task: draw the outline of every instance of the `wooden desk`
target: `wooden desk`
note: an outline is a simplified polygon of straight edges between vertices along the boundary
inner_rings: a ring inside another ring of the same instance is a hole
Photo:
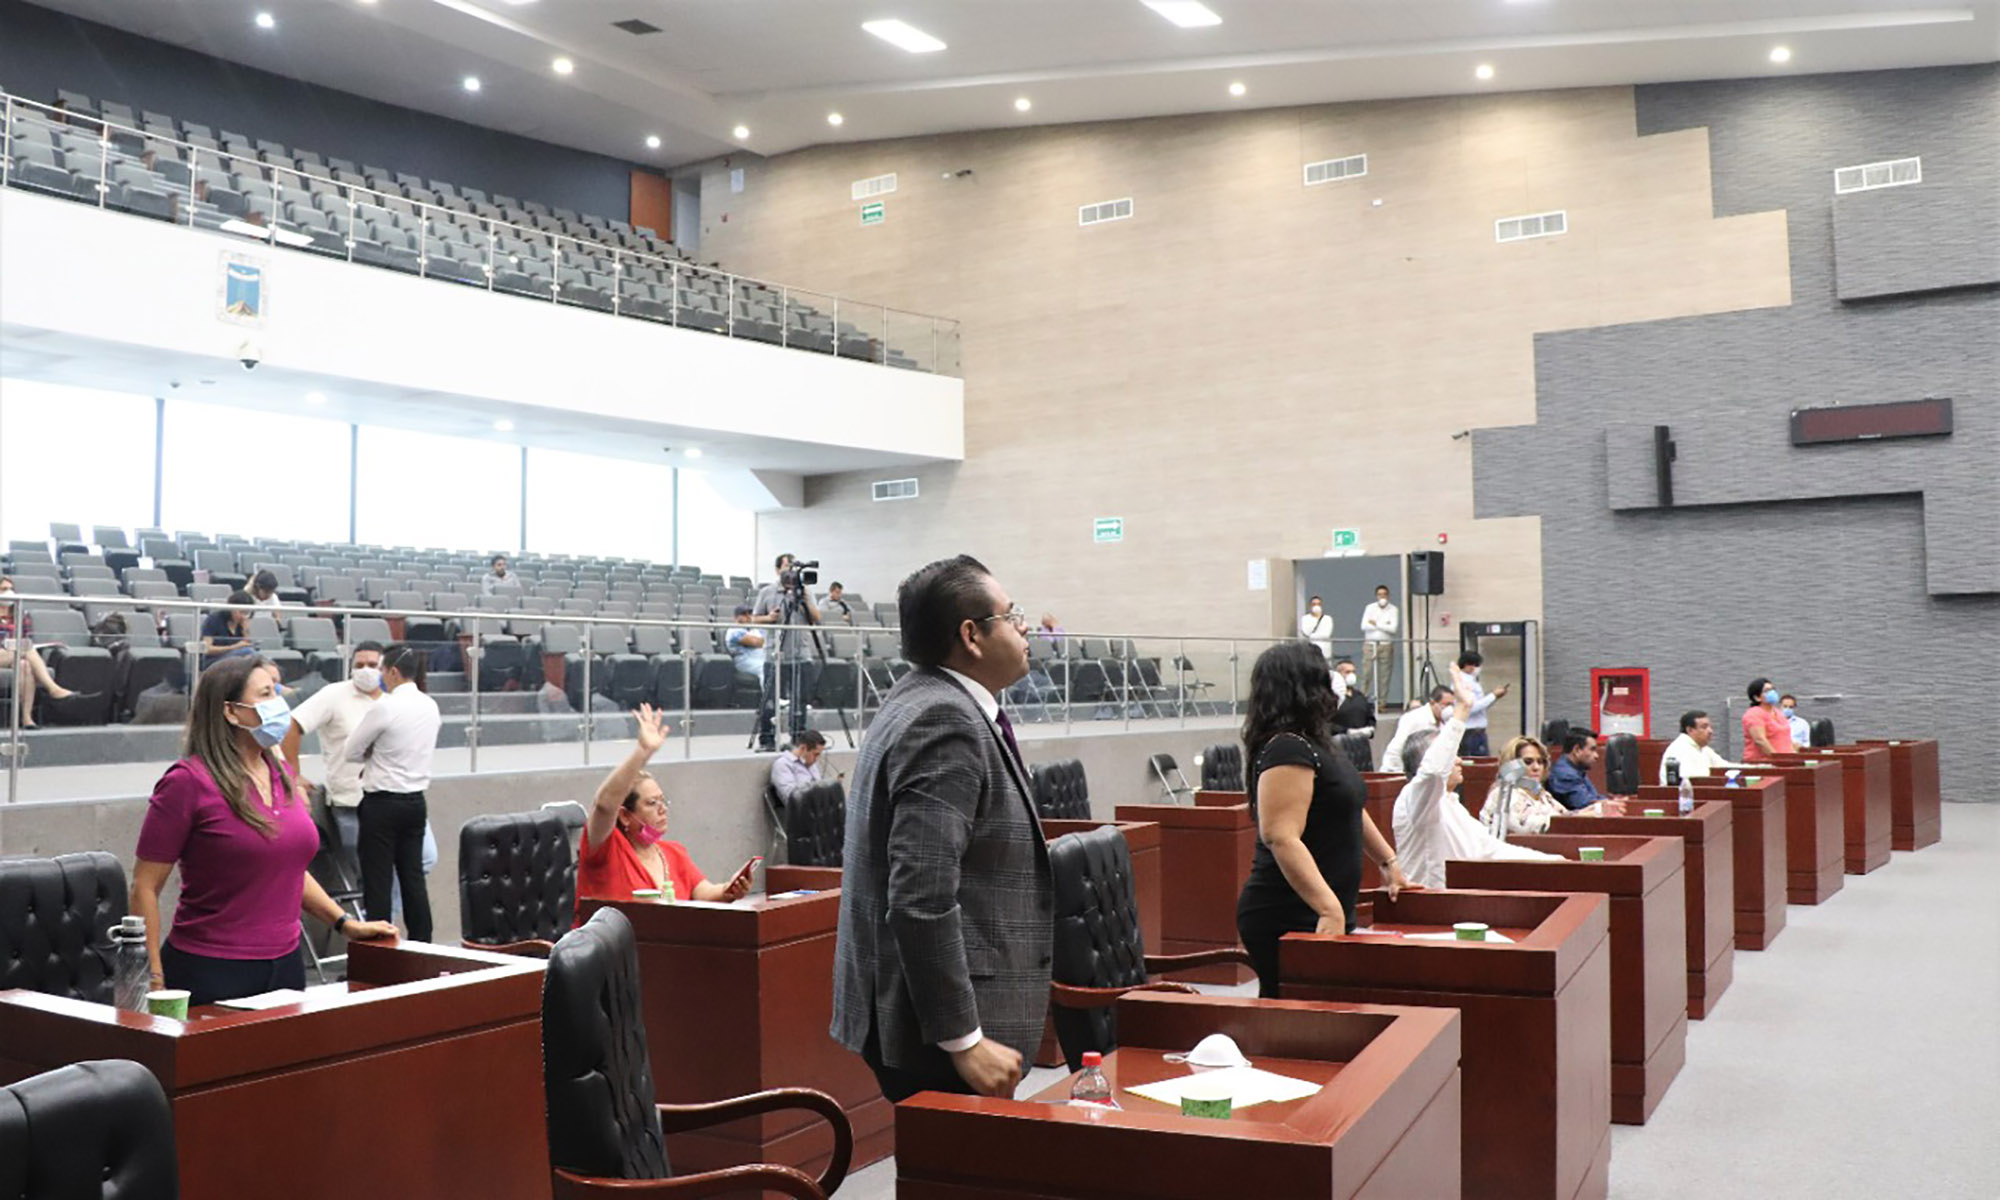
[[[1392,848],[1395,843],[1393,812],[1395,802],[1406,782],[1406,777],[1400,774],[1384,772],[1368,772],[1363,774],[1365,789],[1364,809]],[[1373,861],[1363,854],[1361,885],[1364,889],[1378,887],[1382,882],[1380,872]]]
[[[1719,777],[1694,779],[1697,801],[1729,803],[1732,814],[1735,949],[1762,951],[1786,925],[1786,785],[1782,778],[1766,774],[1753,784],[1728,788]],[[1678,789],[1647,785],[1639,790],[1641,806],[1662,807],[1677,804]]]
[[[1280,941],[1280,971],[1284,998],[1453,1008],[1463,1016],[1463,1196],[1477,1200],[1600,1200],[1608,1194],[1610,1143],[1610,958],[1607,899],[1597,894],[1564,895],[1460,891],[1404,891],[1393,901],[1380,891],[1369,893],[1378,930],[1427,931],[1470,920],[1522,934],[1512,945],[1428,940],[1364,934],[1329,937],[1291,934]],[[1420,1198],[1450,1193],[1393,1193]]]
[[[1631,802],[1605,801],[1604,816],[1555,816],[1548,827],[1551,834],[1589,837],[1602,832],[1639,836],[1681,836],[1685,855],[1687,1010],[1690,1019],[1704,1019],[1727,988],[1733,975],[1735,924],[1734,856],[1732,808],[1727,802],[1701,799],[1688,819],[1678,816],[1677,808],[1658,800]],[[1667,816],[1645,816],[1645,808],[1663,808]]]
[[[795,891],[826,891],[841,888],[843,874],[841,867],[798,866],[782,864],[764,867],[765,895],[772,896]]]
[[[699,1103],[782,1086],[813,1087],[830,1094],[849,1115],[855,1139],[855,1169],[893,1154],[893,1113],[865,1062],[831,1038],[832,976],[840,891],[829,890],[793,899],[754,898],[742,905],[618,902],[579,898],[579,923],[600,907],[616,907],[632,921],[638,945],[643,1010],[656,1092],[661,1103]],[[833,1136],[824,1120],[791,1110],[668,1137],[669,1154],[677,1169],[692,1172],[756,1162],[778,1163],[816,1174],[830,1158]]]
[[[1148,938],[1164,954],[1181,954],[1240,945],[1235,920],[1236,904],[1248,875],[1257,834],[1244,793],[1197,791],[1195,805],[1116,805],[1114,818],[1121,823],[1154,823],[1160,830],[1160,871],[1163,884],[1157,938]],[[1255,976],[1246,966],[1226,965],[1182,973],[1178,980],[1230,984],[1248,981]]]
[[[1746,782],[1759,776],[1781,778],[1786,782],[1787,862],[1787,893],[1790,904],[1815,905],[1823,902],[1844,887],[1844,768],[1834,760],[1822,758],[1809,763],[1799,760],[1755,764],[1743,771]]]
[[[1614,1123],[1644,1124],[1685,1062],[1687,954],[1683,841],[1678,837],[1593,836],[1539,835],[1512,838],[1515,844],[1564,855],[1566,860],[1451,861],[1446,864],[1447,886],[1571,892],[1598,892],[1609,896],[1611,1107]],[[1604,862],[1576,862],[1578,846],[1603,846]]]
[[[1882,741],[1863,739],[1857,745],[1888,748],[1891,758],[1891,845],[1894,850],[1914,851],[1936,843],[1941,839],[1941,794],[1939,768],[1939,743],[1933,739],[1898,739]]]
[[[1496,779],[1501,762],[1496,756],[1475,758],[1463,758],[1459,760],[1463,778],[1458,793],[1460,803],[1475,819],[1479,817],[1487,796]]]
[[[1866,874],[1888,863],[1891,852],[1891,809],[1892,805],[1891,756],[1886,746],[1821,747],[1792,756],[1786,761],[1809,761],[1831,758],[1843,766],[1844,828],[1844,863],[1846,874]]]
[[[172,1104],[181,1194],[187,1200],[230,1200],[281,1195],[298,1200],[353,1200],[357,1197],[454,1196],[544,1200],[552,1194],[542,1081],[540,1001],[544,962],[440,946],[356,942],[349,945],[349,983],[313,989],[303,1003],[253,1013],[203,1005],[185,1023],[32,992],[0,991],[0,1082],[10,1082],[72,1062],[101,1058],[131,1058],[158,1076]]]
[[[1222,1120],[1189,1118],[1151,1099],[1122,1093],[1120,1111],[1068,1107],[1069,1078],[1025,1101],[923,1093],[897,1106],[899,1200],[1129,1199],[1204,1200],[1240,1195],[1305,1200],[1460,1196],[1460,1020],[1444,1009],[1315,1004],[1226,997],[1139,994],[1117,1002],[1121,1048],[1105,1057],[1104,1070],[1116,1089],[1184,1073],[1188,1068],[1162,1062],[1164,1052],[1184,1051],[1208,1033],[1228,1033],[1256,1066],[1323,1084],[1321,1092],[1299,1101],[1253,1106]]]
[[[1665,749],[1671,744],[1671,739],[1639,738],[1637,742],[1639,765],[1639,781],[1641,786],[1660,785],[1660,768]]]

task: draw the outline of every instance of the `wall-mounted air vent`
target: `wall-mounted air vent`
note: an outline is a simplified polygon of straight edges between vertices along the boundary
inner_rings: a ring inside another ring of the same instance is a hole
[[[1559,235],[1567,232],[1567,223],[1565,210],[1503,219],[1495,222],[1496,241],[1503,243],[1540,237]]]
[[[1133,214],[1133,201],[1131,197],[1079,206],[1079,225],[1084,226],[1109,221],[1132,218]]]
[[[875,481],[872,485],[872,497],[874,501],[911,500],[919,496],[919,484],[917,478],[906,478],[891,480]]]
[[[1367,175],[1367,156],[1364,154],[1304,164],[1304,186],[1312,186]]]
[[[1922,179],[1921,158],[1912,157],[1837,169],[1834,173],[1836,194],[1921,183]]]
[[[897,188],[897,175],[893,173],[856,181],[851,184],[852,200],[861,201],[895,192]]]

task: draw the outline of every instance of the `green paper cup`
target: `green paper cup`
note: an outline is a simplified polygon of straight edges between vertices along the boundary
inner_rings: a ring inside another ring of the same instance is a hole
[[[1643,810],[1643,816],[1654,817],[1662,817],[1666,815],[1664,809],[1660,808],[1647,808]]]
[[[1215,1119],[1229,1119],[1233,1106],[1233,1090],[1227,1081],[1197,1076],[1188,1081],[1182,1092],[1181,1111],[1184,1116]]]
[[[190,992],[182,989],[162,989],[148,992],[146,1000],[149,1013],[155,1016],[165,1017],[185,1021],[188,1016]]]
[[[1578,856],[1580,861],[1589,862],[1604,862],[1605,852],[1602,847],[1578,847]]]
[[[659,902],[662,895],[661,889],[635,889],[632,893],[632,900],[642,902]]]
[[[1484,942],[1489,928],[1488,924],[1477,922],[1456,922],[1453,927],[1457,940],[1480,942]]]

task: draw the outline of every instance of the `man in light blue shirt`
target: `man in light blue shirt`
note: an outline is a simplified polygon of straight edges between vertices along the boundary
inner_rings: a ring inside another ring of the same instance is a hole
[[[766,672],[767,643],[764,635],[749,628],[754,609],[748,604],[738,604],[734,611],[735,624],[724,634],[724,648],[733,660],[734,669],[739,677],[756,681],[762,691],[756,726],[757,744],[767,753],[775,748],[775,699]]]
[[[787,752],[779,755],[772,763],[770,781],[781,802],[788,802],[794,795],[823,781],[817,765],[825,749],[826,739],[816,730],[808,728],[796,736]]]
[[[1504,684],[1494,692],[1487,693],[1476,679],[1484,657],[1475,651],[1465,651],[1457,660],[1457,665],[1473,698],[1460,751],[1462,757],[1485,757],[1491,754],[1488,735],[1488,711],[1494,702],[1505,696],[1510,689],[1510,685]]]

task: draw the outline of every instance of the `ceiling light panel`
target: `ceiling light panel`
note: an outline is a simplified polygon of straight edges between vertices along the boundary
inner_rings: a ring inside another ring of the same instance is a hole
[[[1184,28],[1193,28],[1219,25],[1223,19],[1199,0],[1143,0],[1146,6],[1175,25]]]
[[[861,27],[867,32],[909,53],[918,54],[938,52],[947,49],[945,42],[899,19],[884,19],[864,22]]]

